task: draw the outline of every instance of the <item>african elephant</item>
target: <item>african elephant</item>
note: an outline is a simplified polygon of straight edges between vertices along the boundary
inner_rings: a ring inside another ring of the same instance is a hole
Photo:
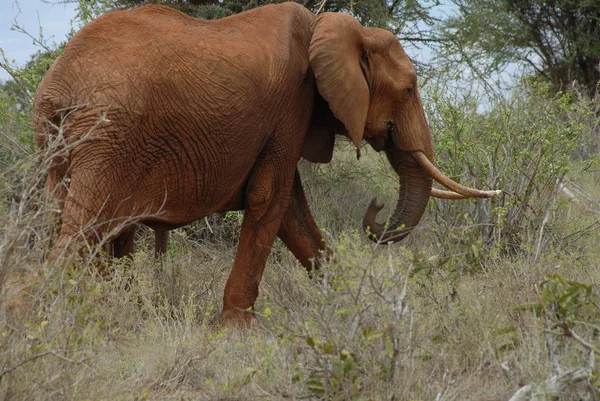
[[[153,5],[105,14],[76,33],[41,82],[34,101],[34,122],[38,147],[44,148],[61,133],[69,154],[52,165],[46,189],[59,195],[61,225],[50,258],[54,259],[85,241],[94,243],[109,234],[117,248],[130,244],[131,228],[114,229],[121,223],[136,221],[161,231],[179,227],[218,211],[245,210],[235,262],[225,287],[221,321],[245,325],[255,316],[247,311],[253,307],[267,258],[277,235],[308,270],[324,249],[322,237],[308,207],[297,166],[300,157],[319,164],[331,161],[336,135],[347,137],[359,152],[364,139],[377,151],[384,151],[401,180],[399,199],[387,230],[374,220],[381,206],[372,200],[363,220],[372,240],[399,241],[418,223],[430,196],[433,178],[455,192],[434,191],[433,195],[445,197],[491,197],[495,192],[470,189],[458,185],[436,170],[430,133],[420,99],[415,70],[395,36],[385,30],[363,27],[354,17],[340,13],[315,14],[292,2],[258,8],[219,20],[202,21],[167,7]],[[56,187],[68,181],[68,190]]]

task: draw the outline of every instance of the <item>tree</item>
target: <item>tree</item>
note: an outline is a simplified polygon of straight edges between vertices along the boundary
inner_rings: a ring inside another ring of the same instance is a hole
[[[419,47],[437,42],[436,33],[433,26],[439,21],[434,16],[434,9],[442,4],[442,0],[293,0],[314,12],[337,11],[342,11],[350,13],[358,19],[363,25],[384,28],[394,33],[404,45]],[[268,4],[283,2],[287,0],[61,0],[61,2],[74,2],[79,4],[79,18],[84,24],[103,13],[110,10],[131,8],[150,3],[155,4],[160,4],[175,8],[189,15],[204,19],[217,19]]]
[[[599,72],[600,54],[600,4],[595,0],[451,0],[457,12],[443,23],[441,35],[446,44],[440,53],[448,59],[467,63],[482,77],[487,77],[490,73],[502,71],[511,61],[527,65],[537,75],[550,82],[556,91],[571,89],[575,82],[585,88],[589,95],[594,95],[600,76]]]

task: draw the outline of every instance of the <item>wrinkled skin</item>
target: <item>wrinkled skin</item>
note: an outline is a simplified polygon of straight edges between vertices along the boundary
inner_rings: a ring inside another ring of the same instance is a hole
[[[46,148],[61,124],[66,144],[74,147],[66,158],[56,162],[49,174],[47,189],[59,197],[61,226],[49,258],[53,259],[110,235],[114,256],[123,256],[132,250],[134,223],[142,223],[162,233],[220,211],[246,210],[234,265],[226,285],[221,322],[248,325],[254,315],[245,311],[254,306],[267,257],[277,235],[306,268],[311,270],[325,249],[320,232],[311,215],[296,166],[300,157],[319,163],[330,162],[336,135],[348,137],[359,150],[363,139],[379,152],[384,150],[402,183],[399,201],[390,223],[393,232],[387,233],[374,220],[378,205],[372,205],[364,219],[377,232],[370,237],[388,240],[400,240],[418,223],[430,195],[432,179],[412,158],[410,151],[420,151],[433,163],[431,137],[420,100],[414,68],[396,38],[385,30],[362,27],[352,16],[328,12],[316,16],[293,2],[259,8],[217,21],[200,21],[163,6],[145,6],[134,10],[110,12],[84,27],[74,36],[41,83],[35,99],[34,122],[39,147]],[[68,191],[57,188],[68,177]]]

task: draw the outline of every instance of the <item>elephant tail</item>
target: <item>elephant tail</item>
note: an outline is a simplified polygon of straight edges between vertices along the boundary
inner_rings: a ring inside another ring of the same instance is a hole
[[[32,122],[35,135],[35,141],[39,150],[47,150],[53,141],[57,139],[65,118],[65,112],[69,106],[67,100],[56,96],[51,93],[46,88],[45,82],[42,82],[39,87],[34,100],[33,109],[33,117]]]
[[[47,173],[45,191],[46,203],[53,204],[51,210],[61,210],[68,192],[69,154],[64,127],[66,127],[65,121],[70,109],[70,103],[67,99],[48,90],[47,83],[43,80],[34,98],[32,123],[35,136],[35,140],[38,150],[38,171],[42,174]]]

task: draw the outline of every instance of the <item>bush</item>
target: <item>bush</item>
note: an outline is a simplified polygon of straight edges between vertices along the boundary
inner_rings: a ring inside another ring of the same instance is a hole
[[[597,135],[593,103],[566,93],[553,94],[549,85],[525,78],[521,86],[507,98],[496,98],[487,110],[481,111],[482,105],[472,96],[457,96],[444,94],[440,89],[434,90],[428,109],[437,152],[437,163],[443,171],[460,182],[479,188],[503,189],[503,196],[490,200],[476,200],[456,202],[438,201],[432,203],[429,216],[434,222],[437,242],[454,237],[474,247],[472,255],[486,247],[486,253],[505,254],[524,252],[538,259],[541,250],[563,245],[558,234],[555,215],[561,204],[568,199],[559,196],[564,185],[570,181],[575,164],[590,139]]]

